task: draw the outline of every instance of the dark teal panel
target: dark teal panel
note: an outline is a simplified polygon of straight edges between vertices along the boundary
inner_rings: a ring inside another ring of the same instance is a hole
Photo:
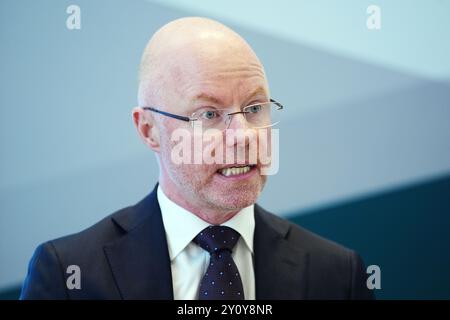
[[[19,298],[21,287],[19,284],[18,286],[0,290],[0,300],[16,300]]]
[[[319,234],[360,252],[367,265],[376,264],[381,267],[381,290],[375,291],[379,299],[450,299],[450,176],[445,178],[347,203],[294,216],[293,221]]]

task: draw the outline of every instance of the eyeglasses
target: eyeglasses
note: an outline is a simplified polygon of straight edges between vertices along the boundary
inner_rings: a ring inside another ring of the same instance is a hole
[[[243,108],[242,111],[230,112],[230,109],[217,109],[213,107],[205,107],[195,112],[189,117],[170,113],[151,107],[142,107],[143,109],[158,113],[181,121],[190,122],[193,128],[196,121],[201,121],[204,129],[216,128],[214,129],[224,130],[228,129],[233,116],[241,113],[251,128],[265,128],[274,126],[280,122],[281,110],[284,109],[283,105],[271,98],[269,102],[260,103],[249,105]]]

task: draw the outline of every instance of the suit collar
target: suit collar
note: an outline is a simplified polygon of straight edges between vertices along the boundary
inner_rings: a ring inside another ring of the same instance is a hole
[[[255,232],[255,271],[256,299],[305,299],[307,295],[307,277],[309,262],[309,253],[300,247],[291,245],[287,239],[291,227],[289,223],[267,212],[259,206],[255,204],[255,221],[256,225]]]
[[[149,195],[136,205],[128,208],[111,218],[123,230],[124,235],[117,240],[104,246],[104,251],[107,257],[116,284],[123,299],[173,299],[173,295],[171,269],[167,243],[159,206],[156,195],[156,187]]]

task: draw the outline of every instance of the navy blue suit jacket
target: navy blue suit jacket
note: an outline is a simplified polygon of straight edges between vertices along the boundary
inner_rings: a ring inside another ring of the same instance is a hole
[[[36,250],[30,262],[28,273],[21,292],[21,299],[173,299],[173,292],[170,262],[164,228],[155,188],[148,196],[135,205],[123,209],[105,218],[93,226],[81,232],[41,244]],[[318,236],[298,226],[272,214],[255,204],[254,264],[256,293],[256,299],[372,299],[374,294],[366,288],[367,275],[362,260],[355,252]],[[69,265],[76,265],[80,267],[81,275],[81,289],[68,289],[66,282],[71,273],[66,273]]]

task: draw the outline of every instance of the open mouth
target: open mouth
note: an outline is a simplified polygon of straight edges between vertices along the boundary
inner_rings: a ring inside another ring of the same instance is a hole
[[[219,169],[217,172],[222,175],[226,177],[243,175],[247,173],[257,166],[253,165],[245,165],[239,166],[240,165],[236,166]]]

